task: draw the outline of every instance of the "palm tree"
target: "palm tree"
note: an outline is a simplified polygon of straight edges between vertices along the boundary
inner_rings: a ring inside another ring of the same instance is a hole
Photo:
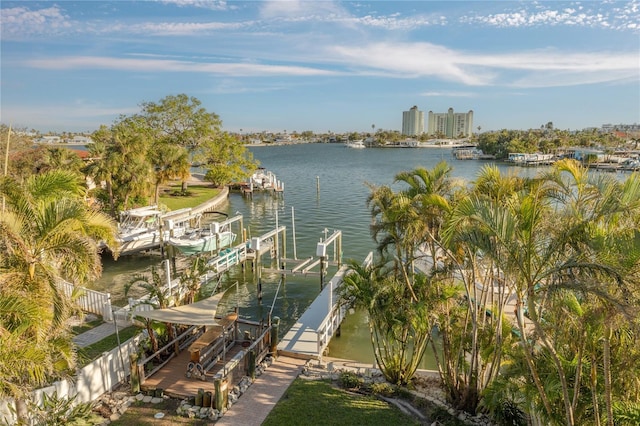
[[[77,153],[68,148],[60,147],[52,147],[45,150],[44,164],[40,171],[45,171],[59,169],[69,170],[74,172],[79,173],[83,166],[83,162]]]
[[[180,303],[180,304],[185,305],[195,302],[195,300],[202,283],[202,277],[213,268],[207,265],[206,257],[203,255],[197,255],[190,258],[189,264],[182,272],[180,276],[180,282],[184,289],[184,296]]]
[[[175,178],[179,178],[186,181],[190,174],[190,165],[186,149],[178,145],[173,145],[165,143],[156,143],[151,153],[151,161],[153,166],[155,179],[154,180],[154,203],[158,204],[159,198],[160,186]]]
[[[429,325],[422,319],[428,314],[428,305],[421,301],[416,303],[407,293],[409,288],[391,272],[386,270],[387,261],[382,261],[376,265],[364,266],[352,261],[349,264],[350,273],[345,276],[342,292],[342,298],[355,306],[366,310],[369,317],[369,331],[376,361],[385,377],[389,382],[400,385],[407,385],[413,376],[423,356],[431,337]],[[416,281],[415,288],[421,291],[427,287],[425,275],[421,275]]]
[[[29,177],[22,185],[10,177],[0,178],[0,192],[6,199],[6,210],[0,213],[0,298],[11,308],[4,311],[0,320],[0,332],[3,336],[3,346],[8,350],[2,356],[24,356],[29,358],[11,361],[34,369],[32,374],[19,377],[14,375],[4,377],[12,381],[3,389],[18,400],[20,415],[24,415],[24,394],[44,381],[68,371],[75,364],[75,355],[66,323],[67,319],[78,311],[72,300],[57,287],[58,280],[65,279],[78,285],[100,277],[101,263],[98,251],[98,242],[103,241],[115,248],[115,225],[111,219],[89,208],[83,200],[85,189],[79,176],[67,171],[57,170]],[[16,312],[27,314],[23,322],[15,323]]]
[[[107,195],[109,210],[114,217],[116,214],[115,201],[113,188],[114,176],[117,172],[117,168],[113,165],[113,156],[111,158],[107,143],[97,137],[97,133],[101,131],[107,132],[105,127],[93,134],[94,140],[89,149],[90,157],[89,162],[85,168],[85,173],[92,178],[96,186],[100,188],[104,185]]]
[[[396,177],[396,181],[405,183],[407,188],[395,193],[389,186],[371,187],[371,193],[367,201],[374,220],[370,228],[380,256],[379,264],[375,270],[352,268],[355,273],[347,280],[357,280],[351,282],[351,288],[374,288],[378,296],[375,300],[364,303],[374,321],[372,339],[381,356],[378,362],[387,371],[386,375],[394,380],[407,381],[414,372],[414,361],[420,358],[430,339],[430,331],[434,324],[426,313],[434,309],[440,299],[437,293],[438,284],[417,271],[414,263],[417,256],[421,256],[425,244],[430,244],[438,234],[442,216],[449,208],[447,199],[452,193],[453,183],[449,178],[450,168],[442,162],[432,171],[421,169],[400,173]],[[412,351],[406,344],[409,337],[414,343]],[[436,248],[424,250],[436,257]],[[378,274],[375,279],[370,276],[374,271]],[[371,294],[369,290],[355,294]]]
[[[169,290],[168,283],[164,283],[162,277],[157,268],[151,267],[151,277],[148,277],[143,274],[135,274],[125,285],[124,292],[127,296],[133,286],[139,287],[145,291],[146,297],[138,303],[142,304],[146,304],[151,306],[155,309],[163,309],[169,307],[173,302],[173,297]],[[153,328],[153,320],[149,319],[145,319],[145,324],[149,337],[153,352],[157,352],[159,347],[157,338]],[[164,323],[170,340],[174,340],[175,334],[172,324]],[[176,354],[178,351],[176,341]]]
[[[461,201],[456,209],[457,219],[449,223],[448,235],[459,234],[460,229],[466,229],[466,242],[500,268],[501,277],[516,299],[516,322],[520,332],[521,354],[536,388],[544,416],[549,422],[560,421],[570,425],[576,423],[580,372],[564,361],[570,356],[565,350],[567,346],[563,339],[557,339],[557,321],[551,320],[552,314],[566,303],[565,293],[591,295],[618,308],[628,305],[624,282],[634,285],[631,272],[638,263],[635,233],[629,231],[629,223],[638,223],[638,200],[640,196],[637,178],[630,179],[627,191],[621,191],[615,180],[600,176],[594,177],[574,162],[564,161],[557,164],[550,173],[543,173],[540,177],[524,186],[515,180],[492,194],[502,194],[500,198],[477,195]],[[544,383],[551,377],[549,367],[559,386],[549,386]],[[611,250],[616,246],[608,234],[627,250]],[[508,186],[518,190],[509,193]],[[489,179],[480,179],[485,186]],[[624,259],[623,264],[613,259]]]

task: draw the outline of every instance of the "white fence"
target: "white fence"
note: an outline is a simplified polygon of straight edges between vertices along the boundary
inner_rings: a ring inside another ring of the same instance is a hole
[[[57,284],[67,296],[71,297],[75,293],[80,292],[80,296],[76,298],[76,303],[81,307],[84,312],[87,312],[102,316],[104,321],[112,321],[112,311],[111,298],[109,293],[104,293],[78,286],[63,280],[59,280]]]
[[[137,351],[138,343],[142,338],[142,334],[139,335],[123,343],[120,347],[105,353],[90,364],[78,370],[74,379],[55,382],[51,386],[37,390],[31,395],[34,401],[42,404],[43,394],[51,395],[56,391],[58,398],[71,398],[76,397],[75,401],[79,403],[91,402],[126,380],[130,373],[130,354]],[[0,400],[0,425],[5,423],[12,425],[17,422],[9,406],[16,408],[12,399]]]

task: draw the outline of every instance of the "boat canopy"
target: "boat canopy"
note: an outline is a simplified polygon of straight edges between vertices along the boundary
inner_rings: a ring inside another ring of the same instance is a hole
[[[225,291],[200,301],[186,305],[162,309],[157,309],[149,311],[144,311],[136,312],[133,316],[141,317],[157,321],[187,325],[206,326],[217,325],[218,323],[215,317],[219,303],[226,292]]]
[[[150,216],[161,215],[162,211],[154,209],[148,209],[146,210],[127,212],[126,215],[132,217],[145,217]]]

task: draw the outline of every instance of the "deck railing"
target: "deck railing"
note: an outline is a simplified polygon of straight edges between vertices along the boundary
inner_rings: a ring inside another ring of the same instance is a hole
[[[261,334],[244,349],[238,353],[227,362],[219,372],[214,375],[214,380],[225,378],[228,383],[238,383],[242,378],[248,374],[249,366],[249,353],[254,350],[256,362],[258,362],[266,357],[269,353],[271,341],[271,329],[263,324],[251,322],[244,322],[256,328],[256,331]],[[248,342],[238,340],[235,344],[242,344]]]
[[[158,371],[172,359],[176,354],[171,350],[177,341],[180,350],[182,350],[190,345],[197,337],[199,327],[195,326],[188,327],[188,329],[160,348],[156,352],[137,362],[139,375],[140,375],[140,384],[144,383],[145,379]],[[162,359],[163,355],[167,358]]]
[[[328,314],[320,324],[316,330],[317,340],[317,354],[322,354],[343,320],[349,307],[347,303],[341,303],[340,298],[340,290],[342,286],[344,277],[350,272],[343,266],[329,282],[326,289],[328,292]],[[373,260],[373,252],[369,252],[363,263],[364,267],[370,265]]]

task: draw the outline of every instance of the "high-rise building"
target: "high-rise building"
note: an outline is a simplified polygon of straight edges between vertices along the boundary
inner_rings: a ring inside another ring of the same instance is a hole
[[[424,112],[418,110],[418,106],[414,106],[408,111],[403,111],[402,132],[403,135],[413,136],[417,136],[424,133]]]
[[[473,132],[473,111],[471,110],[467,113],[454,113],[453,108],[449,108],[448,113],[434,113],[430,110],[428,114],[427,135],[434,136],[442,135],[451,138],[464,137],[471,136]]]

